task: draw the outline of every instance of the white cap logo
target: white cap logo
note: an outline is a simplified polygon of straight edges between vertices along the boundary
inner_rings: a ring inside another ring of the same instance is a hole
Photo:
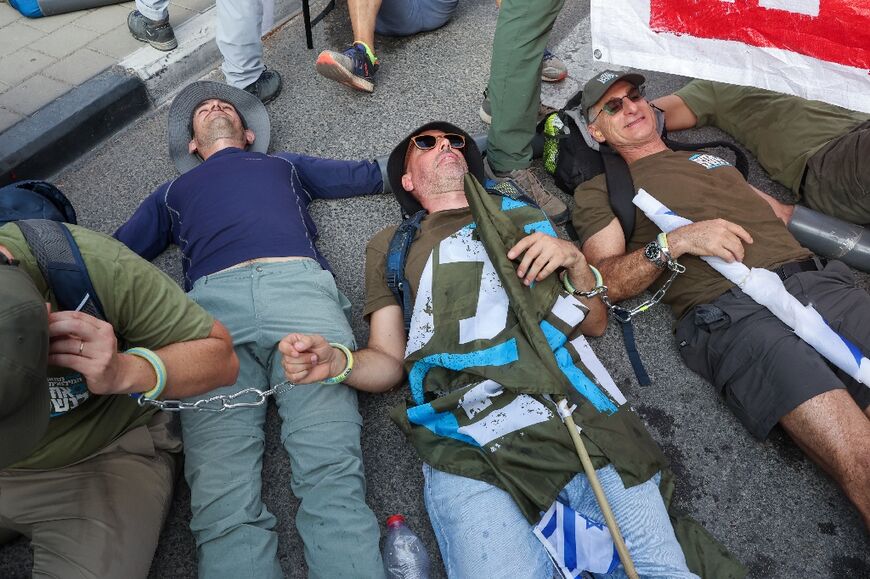
[[[600,75],[597,79],[601,84],[605,84],[618,76],[616,73],[610,71],[606,71]]]

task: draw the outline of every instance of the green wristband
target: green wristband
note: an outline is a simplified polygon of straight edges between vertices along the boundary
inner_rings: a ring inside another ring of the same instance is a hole
[[[167,379],[167,374],[165,366],[163,362],[158,355],[149,349],[141,347],[135,347],[127,350],[123,353],[139,357],[145,360],[152,366],[157,378],[155,386],[151,389],[145,392],[138,392],[129,394],[133,398],[138,398],[143,397],[149,400],[153,400],[159,397],[165,388]]]
[[[354,359],[351,350],[342,344],[338,343],[329,343],[330,346],[339,349],[345,354],[347,362],[343,371],[339,374],[333,377],[323,380],[322,383],[327,384],[337,384],[346,380],[351,373],[353,366]]]

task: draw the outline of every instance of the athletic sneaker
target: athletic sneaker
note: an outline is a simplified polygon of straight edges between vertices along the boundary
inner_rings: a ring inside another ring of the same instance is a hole
[[[275,71],[264,69],[259,78],[253,83],[243,89],[252,94],[261,100],[265,104],[275,99],[280,94],[282,87],[282,80],[280,75]]]
[[[550,219],[557,225],[565,223],[569,216],[569,210],[563,201],[545,189],[529,168],[505,172],[497,172],[492,169],[488,159],[484,159],[484,170],[485,176],[498,182],[509,180],[513,180],[528,196],[532,198]]]
[[[541,75],[541,80],[548,82],[558,82],[564,80],[568,75],[567,67],[562,60],[545,48],[543,59],[543,65]]]
[[[133,10],[128,16],[127,20],[128,28],[133,37],[138,40],[147,43],[158,50],[167,51],[174,49],[178,46],[177,40],[168,19],[158,21],[148,18],[137,10]]]
[[[379,66],[378,59],[366,44],[361,42],[356,42],[342,53],[328,50],[321,52],[316,61],[316,69],[318,73],[325,77],[336,81],[357,90],[371,93],[374,89],[374,76]]]
[[[485,89],[483,93],[483,100],[479,110],[479,116],[483,123],[490,125],[492,121],[491,114],[491,103],[488,97],[487,89]],[[537,117],[537,121],[538,123],[548,116],[550,114],[556,110],[540,102]]]

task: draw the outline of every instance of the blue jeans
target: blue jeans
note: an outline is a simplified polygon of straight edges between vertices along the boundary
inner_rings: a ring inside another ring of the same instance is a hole
[[[365,502],[365,483],[360,444],[361,418],[357,409],[356,392],[343,385],[311,384],[280,393],[275,399],[282,422],[281,438],[291,462],[291,489],[301,502],[295,523],[304,545],[309,577],[345,577],[372,578],[383,577],[383,567],[378,547],[379,529],[374,515]],[[191,488],[192,530],[196,538],[200,578],[283,578],[277,555],[276,520],[261,501],[261,481],[266,405],[220,412],[182,412],[182,426],[185,448],[185,476]],[[353,348],[355,343],[347,317],[351,305],[337,289],[332,275],[309,259],[269,264],[253,264],[199,278],[189,295],[222,322],[230,330],[241,366],[237,384],[207,394],[231,394],[249,386],[264,390],[285,380],[276,344],[289,332],[317,333]]]
[[[456,11],[458,0],[383,0],[377,16],[376,25],[376,32],[381,35],[390,36],[407,36],[436,29],[447,23]]]
[[[553,577],[556,571],[544,547],[534,535],[532,529],[509,494],[485,482],[439,471],[424,463],[424,496],[428,512],[449,578],[484,577],[491,579],[541,579]],[[676,539],[658,487],[660,475],[627,490],[612,465],[596,471],[609,501],[639,575],[644,578],[698,578],[687,569],[682,550]],[[591,520],[603,522],[603,517],[586,476],[578,473],[563,489],[557,499]],[[622,578],[626,575],[621,564],[613,573],[596,577]]]

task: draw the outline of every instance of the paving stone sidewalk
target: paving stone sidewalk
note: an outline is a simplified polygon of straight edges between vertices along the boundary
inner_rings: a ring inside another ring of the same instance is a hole
[[[135,2],[125,2],[98,8],[33,19],[25,17],[5,1],[0,6],[0,110],[0,133],[28,117],[47,104],[138,50],[146,45],[132,38],[127,29],[126,20],[128,13],[135,8]],[[173,0],[170,4],[170,22],[176,27],[215,6],[214,0]]]

